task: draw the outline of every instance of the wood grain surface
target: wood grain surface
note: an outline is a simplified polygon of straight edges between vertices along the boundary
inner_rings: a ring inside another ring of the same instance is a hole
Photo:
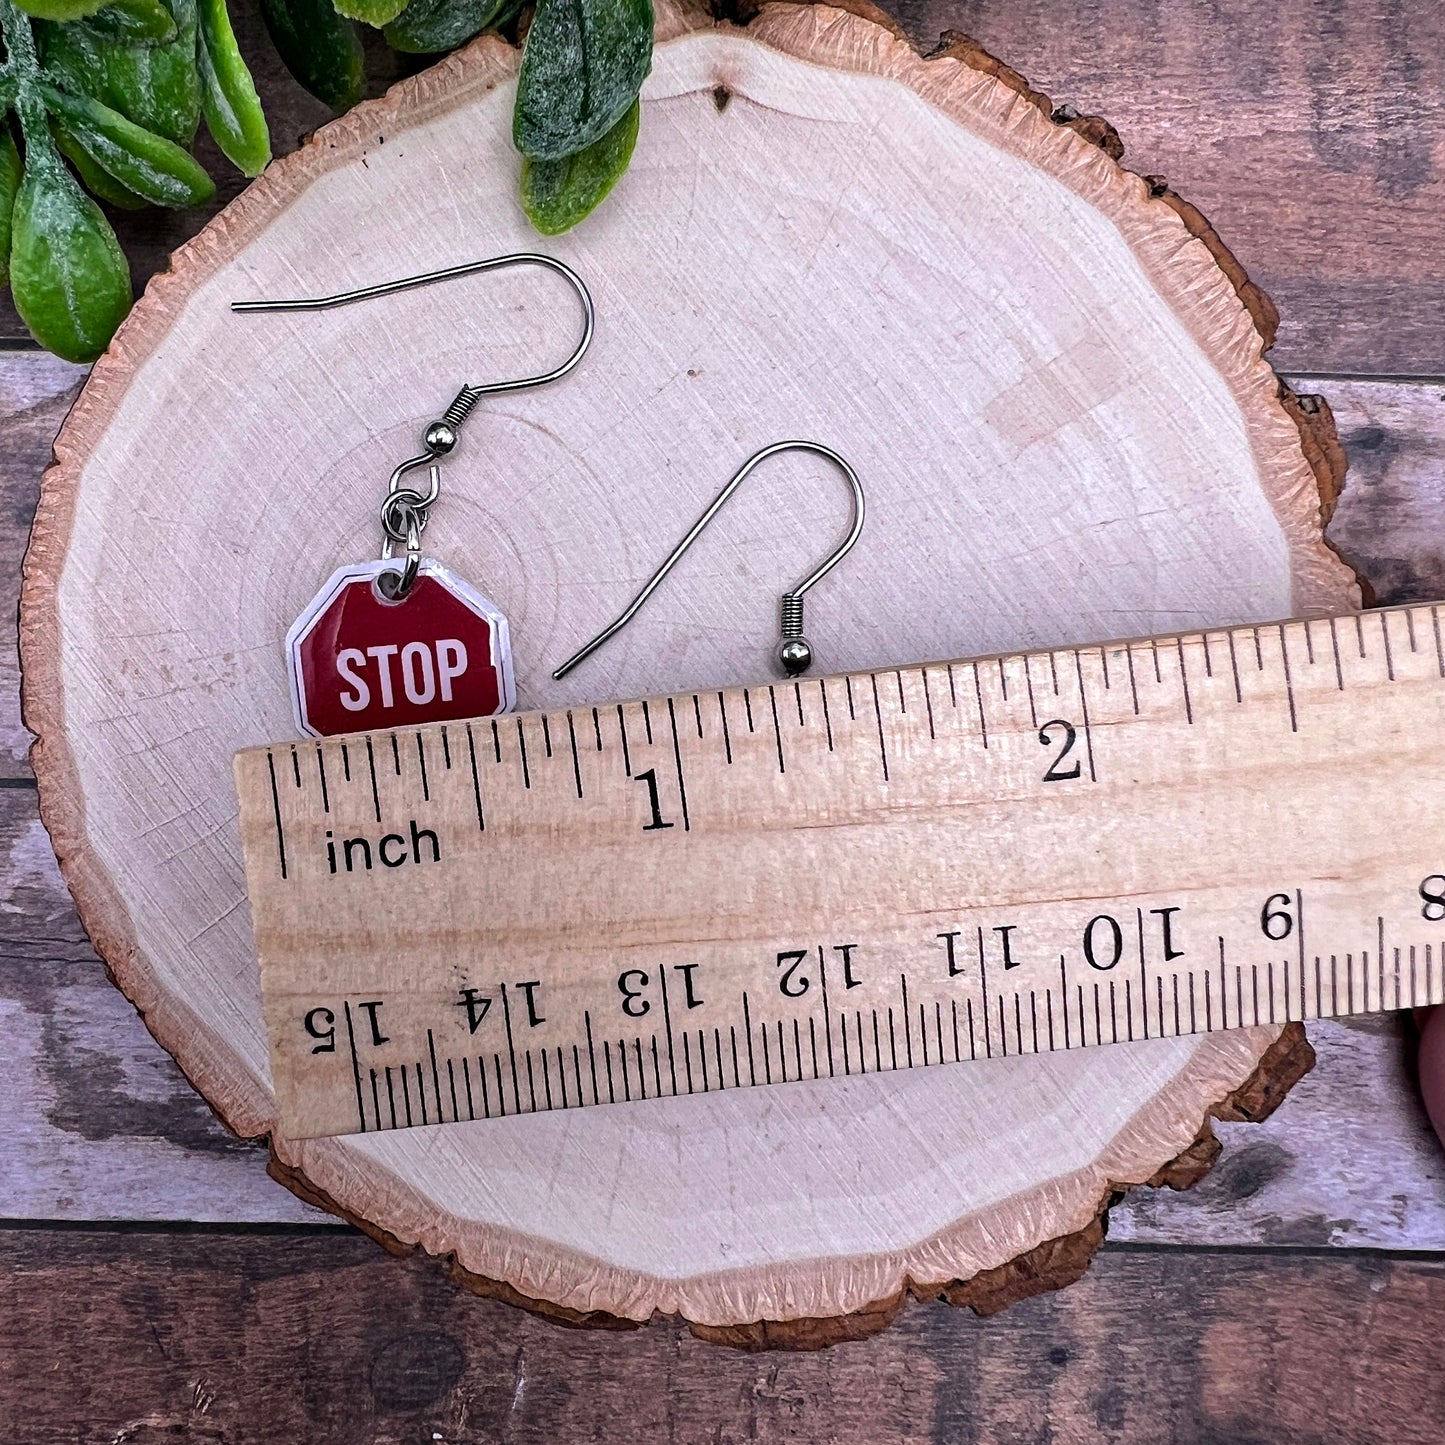
[[[1445,371],[1445,294],[1438,282],[1438,217],[1445,202],[1445,175],[1438,158],[1445,118],[1445,10],[1431,1],[1281,0],[1267,6],[1236,0],[1206,5],[1167,5],[1158,0],[897,0],[889,7],[925,51],[949,28],[970,34],[1061,104],[1109,118],[1125,141],[1125,164],[1142,174],[1160,174],[1198,206],[1283,313],[1276,366],[1376,375],[1435,375]],[[328,117],[325,108],[304,95],[279,65],[250,0],[232,6],[240,41],[267,103],[276,153],[283,154]],[[207,213],[148,212],[116,217],[139,288]],[[371,46],[368,91],[378,95],[407,62]],[[206,157],[219,186],[212,212],[240,190],[240,177],[210,151]],[[0,343],[26,335],[7,300],[0,302]]]
[[[1258,1068],[1275,1103],[1302,1072],[1263,1030],[1168,1039],[1123,1059],[1063,1051],[1036,1065],[855,1079],[847,1110],[820,1090],[718,1092],[688,1106],[516,1119],[500,1129],[295,1140],[277,1125],[234,827],[232,753],[290,728],[274,642],[314,587],[297,555],[364,556],[376,522],[355,488],[415,431],[418,365],[512,375],[561,321],[521,276],[502,295],[548,319],[509,328],[461,290],[318,318],[238,324],[229,297],[283,294],[317,273],[344,287],[375,279],[376,252],[403,276],[457,255],[513,252],[530,244],[509,177],[512,49],[493,37],[326,129],[228,209],[142,301],[66,420],[26,560],[20,650],[42,808],[82,915],[126,994],[227,1124],[270,1145],[301,1193],[552,1308],[642,1319],[662,1310],[710,1327],[888,1313],[881,1302],[1022,1260],[1021,1291],[1078,1271],[1040,1267],[1034,1249],[1094,1237],[1093,1221],[1115,1190],[1156,1176]],[[688,578],[578,675],[555,679],[551,659],[575,645],[573,618],[608,615],[619,574],[696,514],[686,475],[726,437],[829,436],[867,477],[874,529],[840,607],[812,617],[813,636],[835,671],[875,669],[908,652],[939,658],[1357,606],[1358,581],[1320,537],[1344,467],[1326,414],[1314,426],[1259,355],[1277,320],[1195,210],[1116,165],[1110,145],[1054,119],[1051,105],[962,41],[928,62],[887,26],[834,7],[778,4],[735,31],[694,8],[663,8],[645,101],[649,135],[608,213],[551,248],[593,278],[605,327],[568,385],[494,408],[485,453],[457,453],[437,558],[477,566],[512,616],[518,705],[536,708],[731,684],[755,671],[758,638],[774,626],[776,579],[816,552],[820,501],[776,466],[748,497],[762,534],[730,521],[689,559]]]
[[[361,1445],[599,1442],[628,1438],[673,1442],[878,1442],[1235,1445],[1287,1440],[1292,1445],[1419,1445],[1435,1439],[1445,1394],[1436,1341],[1445,1299],[1445,1263],[1434,1257],[1368,1256],[1317,1251],[1202,1251],[1107,1246],[1085,1281],[983,1321],[939,1305],[913,1306],[886,1335],[811,1355],[720,1352],[664,1321],[633,1331],[573,1331],[455,1291],[422,1261],[389,1261],[357,1237],[284,1232],[249,1235],[17,1231],[0,1237],[0,1404],[24,1440],[259,1445],[282,1441]]]

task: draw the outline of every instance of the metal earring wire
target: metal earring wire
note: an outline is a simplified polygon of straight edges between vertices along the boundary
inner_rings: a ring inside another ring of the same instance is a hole
[[[441,416],[426,426],[422,438],[423,452],[400,463],[392,472],[380,515],[383,531],[382,560],[391,560],[396,546],[405,547],[405,559],[400,571],[383,573],[377,584],[390,600],[399,601],[410,592],[420,564],[420,538],[440,490],[440,470],[436,460],[456,448],[462,423],[481,397],[535,388],[561,378],[574,369],[591,344],[595,327],[595,311],[588,287],[571,267],[552,257],[537,253],[514,253],[445,268],[322,297],[281,300],[244,300],[230,303],[234,312],[279,312],[322,311],[483,272],[519,265],[539,266],[554,271],[568,281],[581,303],[584,329],[574,350],[564,362],[548,371],[526,377],[463,387]],[[429,470],[429,488],[425,493],[401,484],[409,472],[424,466]]]
[[[814,442],[791,440],[770,445],[749,458],[722,489],[666,559],[620,615],[552,673],[553,679],[560,680],[626,626],[741,484],[764,461],[783,452],[802,451],[821,456],[835,465],[849,482],[853,497],[852,525],[846,538],[816,569],[780,599],[781,636],[776,659],[788,677],[804,674],[814,660],[811,645],[803,634],[804,596],[846,556],[860,537],[865,520],[866,504],[862,485],[850,464],[834,450]]]

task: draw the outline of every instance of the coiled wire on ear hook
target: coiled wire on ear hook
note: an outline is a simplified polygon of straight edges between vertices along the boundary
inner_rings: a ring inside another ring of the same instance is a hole
[[[393,470],[379,513],[384,535],[381,555],[384,561],[393,558],[395,546],[404,546],[406,555],[400,572],[385,572],[377,582],[386,597],[399,601],[408,594],[416,578],[420,560],[420,537],[440,490],[440,469],[436,461],[456,448],[461,425],[481,397],[536,388],[567,375],[579,362],[591,343],[595,328],[595,312],[590,292],[580,277],[567,263],[539,253],[511,253],[321,297],[278,300],[244,300],[230,303],[234,312],[291,312],[328,310],[473,274],[518,265],[541,266],[566,278],[582,305],[583,331],[571,355],[557,367],[531,376],[462,387],[441,417],[426,426],[422,438],[423,452],[404,461]],[[402,485],[404,477],[420,467],[428,468],[429,486],[426,492]]]
[[[812,441],[790,440],[772,444],[751,456],[726,484],[624,611],[612,622],[552,673],[554,679],[560,680],[626,626],[745,479],[764,461],[783,452],[804,451],[823,457],[839,469],[850,484],[853,497],[852,525],[844,541],[808,576],[780,599],[781,637],[776,657],[787,676],[804,674],[814,660],[811,645],[803,634],[805,595],[842,560],[858,541],[865,521],[866,503],[862,485],[850,464],[834,450]]]

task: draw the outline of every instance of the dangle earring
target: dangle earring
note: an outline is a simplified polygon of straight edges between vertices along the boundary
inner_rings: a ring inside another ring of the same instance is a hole
[[[754,454],[731,478],[622,613],[553,672],[554,679],[560,680],[626,626],[748,475],[765,460],[782,452],[803,451],[823,457],[839,469],[851,486],[853,501],[852,523],[847,537],[815,570],[780,599],[781,638],[774,658],[786,676],[797,676],[807,671],[814,659],[811,645],[803,634],[804,596],[848,554],[862,533],[866,508],[864,493],[858,477],[846,460],[830,448],[811,442],[794,440],[775,443]]]
[[[334,308],[468,275],[516,265],[541,266],[566,278],[581,304],[584,330],[571,355],[553,370],[522,378],[463,387],[441,417],[424,428],[421,453],[400,463],[393,471],[379,511],[383,537],[379,559],[338,568],[287,632],[286,650],[296,722],[303,732],[316,736],[493,715],[513,708],[515,695],[508,623],[501,609],[438,562],[421,556],[421,537],[440,492],[440,460],[457,446],[461,425],[481,397],[535,388],[563,377],[576,366],[592,342],[595,310],[587,286],[569,266],[544,254],[518,253],[477,261],[325,297],[278,301],[233,301],[233,311],[314,311]],[[425,491],[403,483],[410,473],[424,467],[429,475]]]

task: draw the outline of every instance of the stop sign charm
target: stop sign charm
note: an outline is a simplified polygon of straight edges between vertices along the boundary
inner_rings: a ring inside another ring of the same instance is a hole
[[[420,559],[411,587],[395,601],[377,585],[383,574],[396,575],[397,562],[382,559],[338,568],[287,633],[286,647],[296,721],[303,733],[322,736],[494,715],[512,709],[515,696],[508,622],[493,603],[433,559]]]
[[[437,562],[421,557],[422,536],[440,492],[440,461],[457,447],[461,426],[481,398],[545,385],[570,374],[590,346],[596,321],[590,291],[571,267],[553,257],[529,252],[487,258],[322,297],[232,302],[234,312],[320,311],[467,275],[515,266],[543,267],[567,280],[582,308],[582,333],[567,360],[536,374],[463,386],[441,416],[424,427],[421,452],[394,467],[378,514],[384,538],[379,560],[338,568],[287,633],[286,649],[296,722],[303,733],[324,736],[495,715],[513,708],[515,695],[508,625],[500,609]],[[428,473],[424,490],[407,479],[422,468]]]

